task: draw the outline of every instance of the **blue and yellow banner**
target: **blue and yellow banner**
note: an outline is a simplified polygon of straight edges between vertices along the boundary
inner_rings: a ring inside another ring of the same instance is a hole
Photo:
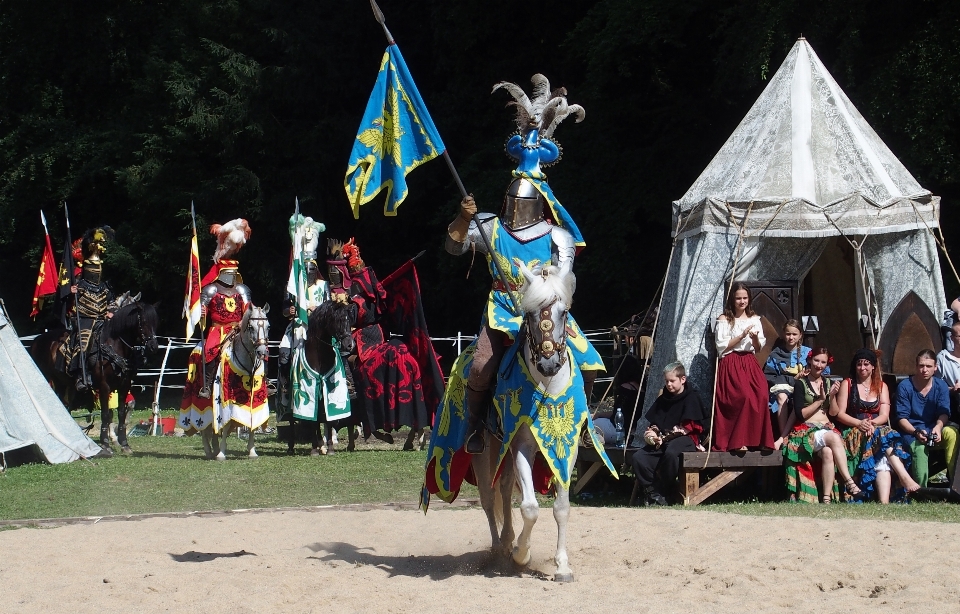
[[[354,143],[345,178],[345,188],[355,218],[359,217],[360,206],[370,201],[383,189],[388,189],[384,210],[385,215],[392,216],[407,195],[406,175],[422,164],[442,154],[445,148],[424,104],[397,46],[393,44],[387,47],[381,62],[380,70]]]

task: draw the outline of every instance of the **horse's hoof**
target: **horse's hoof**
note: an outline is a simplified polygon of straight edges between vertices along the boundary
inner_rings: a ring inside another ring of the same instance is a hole
[[[99,459],[110,458],[113,456],[113,452],[108,448],[101,448],[99,452],[92,457],[91,458],[95,459]]]
[[[335,448],[332,446],[331,446],[327,448],[326,456],[327,455],[329,456],[337,454],[336,453]]]
[[[218,461],[224,461],[227,459],[226,458],[225,454],[221,453],[220,453],[214,458]]]
[[[248,458],[251,459],[255,459],[259,458],[258,454],[254,451],[252,451],[248,454]]]
[[[558,573],[554,575],[554,581],[558,583],[566,583],[574,581],[574,573]]]
[[[403,451],[414,451],[414,445],[411,443],[405,443],[403,447]]]
[[[515,564],[521,567],[525,567],[529,565],[532,557],[532,554],[530,550],[527,551],[524,557],[519,557],[519,548],[515,547],[512,554],[512,559]]]
[[[373,431],[372,433],[375,438],[379,440],[389,444],[393,444],[394,442],[392,435],[383,431]]]
[[[132,449],[127,445],[123,446],[121,446],[121,452],[125,455],[132,455],[133,453]]]

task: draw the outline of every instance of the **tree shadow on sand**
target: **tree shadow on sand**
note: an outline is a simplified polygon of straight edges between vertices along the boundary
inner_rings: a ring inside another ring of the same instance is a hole
[[[456,576],[480,576],[489,578],[504,577],[519,577],[525,574],[544,580],[551,579],[540,571],[528,568],[518,568],[509,557],[488,551],[470,552],[458,555],[390,556],[376,554],[372,548],[355,546],[344,542],[327,542],[311,544],[305,547],[318,554],[306,558],[327,562],[341,562],[345,564],[358,566],[367,565],[374,566],[388,573],[390,577],[401,576],[420,578],[427,577],[433,580],[443,580]]]

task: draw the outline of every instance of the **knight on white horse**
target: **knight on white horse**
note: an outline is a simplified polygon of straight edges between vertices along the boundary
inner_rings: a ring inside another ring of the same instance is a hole
[[[597,371],[604,369],[600,356],[568,313],[576,283],[572,270],[574,255],[585,244],[570,215],[556,199],[540,166],[557,162],[561,151],[552,138],[553,131],[566,116],[585,117],[582,107],[566,104],[566,89],[552,90],[545,76],[535,74],[532,98],[512,83],[499,83],[493,90],[506,89],[515,97],[518,132],[507,141],[507,152],[518,161],[499,216],[478,213],[472,197],[463,198],[460,214],[448,228],[447,252],[457,255],[473,250],[484,252],[494,281],[483,316],[480,334],[455,362],[434,427],[421,499],[425,510],[433,493],[448,502],[456,498],[464,478],[479,483],[484,509],[488,512],[494,549],[509,549],[513,536],[509,523],[509,503],[504,503],[504,532],[498,535],[494,514],[497,506],[489,492],[498,473],[511,474],[514,463],[523,492],[524,528],[513,557],[520,564],[529,562],[529,533],[536,516],[534,491],[546,492],[551,482],[557,491],[557,514],[565,507],[581,427],[590,420],[586,399]],[[572,579],[562,547],[565,519],[564,511],[558,554],[557,579]],[[594,442],[609,468],[616,475],[598,442]],[[499,496],[509,500],[509,483]],[[502,432],[502,444],[492,436]]]
[[[179,423],[187,434],[198,432],[218,434],[234,425],[244,426],[252,431],[266,422],[269,416],[265,370],[268,337],[267,306],[262,309],[254,307],[248,287],[244,285],[235,256],[250,237],[251,228],[245,219],[235,219],[223,225],[214,224],[209,231],[219,239],[212,267],[202,280],[201,305],[203,336],[188,360],[188,372],[182,401]],[[249,457],[256,457],[251,433],[248,449]],[[208,438],[204,439],[208,457],[213,457]],[[225,440],[217,457],[223,459],[225,452]]]

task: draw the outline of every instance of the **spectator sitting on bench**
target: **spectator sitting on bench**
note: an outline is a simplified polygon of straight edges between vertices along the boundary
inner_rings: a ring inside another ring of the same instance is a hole
[[[882,381],[878,359],[879,351],[865,348],[857,351],[852,359],[848,378],[835,385],[837,391],[831,390],[835,402],[830,413],[835,416],[838,424],[845,428],[843,435],[848,457],[848,467],[868,499],[875,490],[879,502],[883,504],[890,503],[892,490],[896,501],[921,488],[909,474],[910,454],[903,444],[902,436],[890,426],[890,395],[886,384]],[[893,473],[899,482],[899,487],[893,492]]]
[[[960,321],[954,321],[951,327],[949,336],[953,343],[953,351],[945,349],[938,354],[936,362],[936,376],[944,381],[949,389],[950,411],[951,422],[960,423]]]
[[[905,444],[909,445],[913,459],[912,474],[921,487],[926,487],[929,479],[928,453],[931,448],[945,450],[948,478],[952,480],[957,449],[957,427],[945,426],[949,420],[950,411],[949,388],[943,380],[934,376],[936,369],[936,355],[932,350],[926,349],[919,353],[916,359],[916,373],[898,384],[896,414]]]
[[[838,471],[844,481],[846,493],[855,497],[863,494],[850,475],[842,437],[830,421],[827,413],[830,404],[827,386],[823,373],[833,359],[826,347],[811,350],[807,357],[808,375],[796,378],[793,399],[794,411],[797,424],[790,433],[784,451],[784,459],[786,471],[786,484],[793,500],[807,502],[816,502],[818,493],[814,470],[815,457],[819,458],[821,469],[822,503],[830,503],[834,494],[835,476]]]
[[[700,441],[703,431],[703,423],[707,414],[699,394],[691,387],[686,386],[685,368],[681,362],[673,362],[664,369],[664,389],[645,416],[650,425],[644,433],[645,446],[635,453],[631,462],[638,484],[643,490],[644,504],[669,505],[664,493],[675,493],[680,464],[680,455],[684,452],[703,450]],[[659,471],[661,489],[655,488],[656,476]]]
[[[780,339],[772,350],[763,369],[764,374],[770,387],[770,409],[777,417],[774,432],[778,437],[774,443],[775,449],[779,449],[783,442],[785,432],[789,433],[794,423],[793,413],[788,406],[788,402],[793,393],[795,377],[807,374],[807,356],[811,349],[801,343],[802,335],[800,322],[795,319],[789,319],[783,325]],[[823,372],[829,375],[829,367]]]

